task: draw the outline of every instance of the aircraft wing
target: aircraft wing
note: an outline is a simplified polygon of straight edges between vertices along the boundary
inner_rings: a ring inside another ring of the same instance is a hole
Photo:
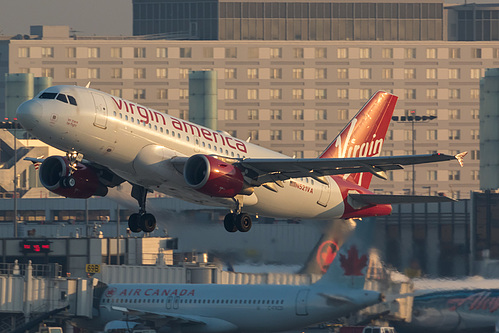
[[[112,310],[118,311],[128,315],[132,321],[134,317],[140,320],[147,321],[161,322],[165,325],[177,324],[184,325],[205,325],[209,324],[200,316],[188,315],[184,315],[175,313],[163,312],[159,311],[157,312],[149,311],[145,311],[126,307],[112,306]]]
[[[251,185],[258,186],[270,182],[276,182],[286,180],[291,178],[310,177],[325,185],[326,181],[321,177],[331,175],[369,172],[382,179],[386,179],[386,171],[390,170],[403,169],[403,166],[448,161],[456,159],[462,165],[462,160],[466,152],[454,156],[439,153],[435,154],[395,156],[362,157],[354,158],[329,158],[295,159],[288,158],[282,159],[256,159],[248,158],[235,163],[251,181]]]
[[[372,194],[364,194],[350,193],[349,195],[352,199],[361,203],[370,205],[387,204],[393,204],[416,203],[448,202],[457,201],[449,197],[443,196],[434,196],[412,195],[394,195]]]

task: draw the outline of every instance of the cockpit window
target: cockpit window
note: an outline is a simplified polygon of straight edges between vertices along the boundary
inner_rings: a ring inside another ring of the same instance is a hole
[[[41,94],[39,98],[42,99],[55,99],[57,95],[57,93],[45,92],[42,94]]]
[[[68,101],[65,94],[60,94],[62,93],[58,94],[57,98],[56,99],[65,103],[68,103]]]
[[[67,99],[68,97],[69,102],[71,105],[75,105],[76,107],[77,103],[76,100],[73,96],[69,95],[67,95]]]

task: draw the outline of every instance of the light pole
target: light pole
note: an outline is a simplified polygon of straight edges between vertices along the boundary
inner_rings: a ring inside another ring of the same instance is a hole
[[[13,221],[14,237],[16,238],[18,237],[17,218],[18,213],[17,204],[17,162],[17,129],[23,129],[17,122],[17,118],[13,118],[13,121],[8,118],[4,118],[4,119],[0,124],[0,129],[15,130],[13,131],[14,139],[14,148],[13,146],[14,154],[14,160],[13,169],[14,173],[13,182],[13,196],[14,214]]]
[[[415,134],[414,125],[417,121],[417,123],[428,122],[437,118],[437,116],[416,116],[416,110],[409,110],[410,116],[392,116],[392,120],[399,123],[404,123],[411,122],[411,133],[412,151],[412,155],[415,155]],[[415,166],[413,163],[412,168],[412,195],[415,195]]]

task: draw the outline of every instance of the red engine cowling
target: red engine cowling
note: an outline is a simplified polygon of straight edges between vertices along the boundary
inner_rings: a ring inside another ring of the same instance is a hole
[[[103,196],[107,194],[108,190],[106,186],[99,182],[97,173],[94,168],[78,163],[76,169],[69,179],[70,169],[69,162],[67,158],[60,156],[50,156],[40,165],[39,172],[40,180],[43,186],[52,192],[65,197],[72,198],[88,198],[94,195]]]
[[[202,193],[215,197],[223,197],[228,198],[233,197],[241,192],[244,184],[243,176],[240,170],[232,164],[226,163],[214,157],[200,154],[191,156],[187,161],[184,167],[184,179],[188,185]]]

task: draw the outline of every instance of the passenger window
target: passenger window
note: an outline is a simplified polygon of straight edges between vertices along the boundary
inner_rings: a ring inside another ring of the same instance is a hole
[[[57,95],[57,93],[54,93],[46,92],[42,94],[41,94],[39,98],[42,99],[55,99]]]
[[[67,95],[67,97],[69,101],[70,104],[76,106],[77,104],[76,100],[73,96],[69,95]]]
[[[58,100],[65,103],[68,103],[66,96],[67,95],[61,94],[57,94],[59,95],[55,98]]]

